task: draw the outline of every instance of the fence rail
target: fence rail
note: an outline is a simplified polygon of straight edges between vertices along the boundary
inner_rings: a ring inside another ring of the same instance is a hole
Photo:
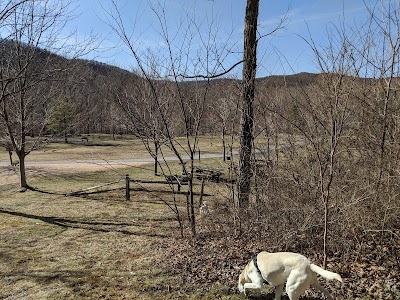
[[[118,180],[103,184],[90,187],[80,190],[73,192],[65,194],[71,196],[75,196],[106,192],[118,190],[125,190],[125,199],[130,201],[130,191],[132,190],[130,186],[131,183],[149,184],[160,184],[177,185],[178,189],[178,192],[180,192],[183,185],[189,185],[189,179],[188,175],[169,175],[165,176],[165,180],[149,180],[131,179],[128,173],[125,177],[121,178]],[[223,173],[223,169],[216,169],[203,166],[195,167],[194,177],[202,180],[201,196],[203,196],[204,184],[205,179],[213,181],[220,182],[220,177]],[[125,181],[125,185],[120,187],[106,189],[102,189],[102,188],[111,186]]]
[[[95,186],[72,192],[65,194],[68,196],[75,196],[107,192],[111,191],[120,190],[125,190],[125,199],[130,201],[130,191],[133,190],[130,185],[130,183],[151,184],[159,184],[178,185],[178,192],[180,192],[183,185],[188,185],[188,181],[181,177],[183,176],[172,175],[174,176],[166,176],[166,180],[149,180],[131,179],[129,175],[126,175],[125,177],[115,181]],[[102,188],[111,186],[125,181],[125,185],[120,187],[106,189],[102,189]]]
[[[76,191],[71,193],[69,193],[66,195],[73,196],[81,194],[87,194],[87,192],[104,187],[116,184],[120,182],[121,182],[122,179],[119,179],[119,180],[111,182],[104,184],[91,187],[83,189],[83,190]],[[96,191],[99,192],[103,192],[101,191]],[[109,191],[108,189],[107,191]]]

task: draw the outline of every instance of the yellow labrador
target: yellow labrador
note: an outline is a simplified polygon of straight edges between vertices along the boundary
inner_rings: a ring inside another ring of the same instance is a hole
[[[265,252],[261,252],[249,262],[239,277],[238,287],[240,292],[246,293],[246,289],[261,289],[264,282],[268,282],[272,286],[276,287],[275,300],[280,300],[284,284],[286,281],[286,291],[290,300],[298,300],[308,287],[311,285],[321,291],[328,299],[333,300],[329,292],[318,283],[317,278],[317,274],[329,280],[335,279],[342,282],[342,278],[339,274],[325,270],[318,266],[313,264],[304,256],[296,253],[286,252],[271,253]]]

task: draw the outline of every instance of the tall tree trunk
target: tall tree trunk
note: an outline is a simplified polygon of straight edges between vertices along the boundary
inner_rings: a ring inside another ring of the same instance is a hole
[[[8,151],[10,162],[10,166],[14,165],[13,164],[12,155],[13,147],[11,143],[9,142],[7,142],[5,146],[6,150]]]
[[[191,155],[190,167],[190,173],[185,175],[188,176],[188,196],[190,200],[190,220],[192,237],[196,237],[196,224],[194,206],[194,197],[193,184],[193,180],[194,162],[195,148],[191,150],[190,157]]]
[[[254,116],[253,106],[255,91],[256,65],[256,56],[257,40],[256,36],[257,32],[257,22],[258,16],[259,0],[247,0],[245,20],[244,39],[244,52],[243,75],[242,113],[240,145],[240,173],[238,183],[238,205],[242,208],[247,208],[249,204],[250,188],[250,182],[252,174],[251,162],[251,158],[253,138],[253,114]]]
[[[26,177],[25,162],[25,158],[26,156],[24,151],[19,151],[18,150],[17,155],[19,159],[19,163],[20,181],[20,187],[23,188],[29,188]]]
[[[158,176],[158,157],[159,143],[156,141],[154,141],[155,150],[154,163],[154,175]]]

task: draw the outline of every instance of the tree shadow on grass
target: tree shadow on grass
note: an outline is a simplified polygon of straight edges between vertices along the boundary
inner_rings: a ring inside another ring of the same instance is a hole
[[[17,283],[23,285],[25,280],[31,287],[33,282],[35,282],[36,286],[44,289],[56,291],[60,289],[60,284],[64,286],[66,290],[73,294],[76,298],[97,299],[98,293],[100,293],[106,289],[113,291],[119,290],[119,277],[113,276],[110,279],[110,276],[106,277],[107,272],[104,270],[93,271],[93,270],[52,269],[48,270],[25,270],[10,272],[0,272],[0,277],[7,278],[8,283],[12,286]],[[7,291],[0,291],[0,298],[5,297],[5,298],[10,297],[14,299],[15,295],[19,291],[11,290],[7,296]]]
[[[46,223],[66,228],[83,229],[100,232],[115,232],[124,234],[128,235],[132,235],[154,237],[167,237],[167,235],[151,232],[153,233],[148,233],[141,231],[137,231],[121,229],[117,227],[130,226],[141,226],[135,223],[101,222],[92,221],[74,220],[64,218],[56,217],[51,217],[29,214],[21,212],[5,210],[6,209],[0,209],[0,214],[6,214],[30,219],[39,220]]]
[[[55,290],[60,289],[60,283],[72,293],[76,299],[136,299],[130,295],[130,291],[135,290],[147,296],[146,299],[164,299],[163,294],[175,291],[181,295],[179,286],[171,286],[169,282],[158,281],[153,278],[164,278],[169,274],[163,271],[144,276],[137,273],[132,274],[132,272],[123,274],[119,273],[110,274],[108,269],[96,269],[76,270],[65,268],[60,269],[34,270],[25,270],[6,272],[0,271],[0,278],[6,278],[8,282],[11,286],[16,283],[23,284],[24,279],[30,282],[35,282],[37,286]],[[9,292],[0,290],[0,299],[16,296]],[[103,298],[101,293],[105,293]],[[65,298],[56,298],[60,300]]]

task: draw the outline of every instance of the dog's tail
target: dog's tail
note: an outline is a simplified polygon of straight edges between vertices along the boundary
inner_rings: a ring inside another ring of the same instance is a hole
[[[335,279],[341,282],[343,282],[343,281],[340,275],[336,273],[328,271],[316,265],[312,264],[310,264],[310,269],[314,272],[329,280],[331,280]]]

